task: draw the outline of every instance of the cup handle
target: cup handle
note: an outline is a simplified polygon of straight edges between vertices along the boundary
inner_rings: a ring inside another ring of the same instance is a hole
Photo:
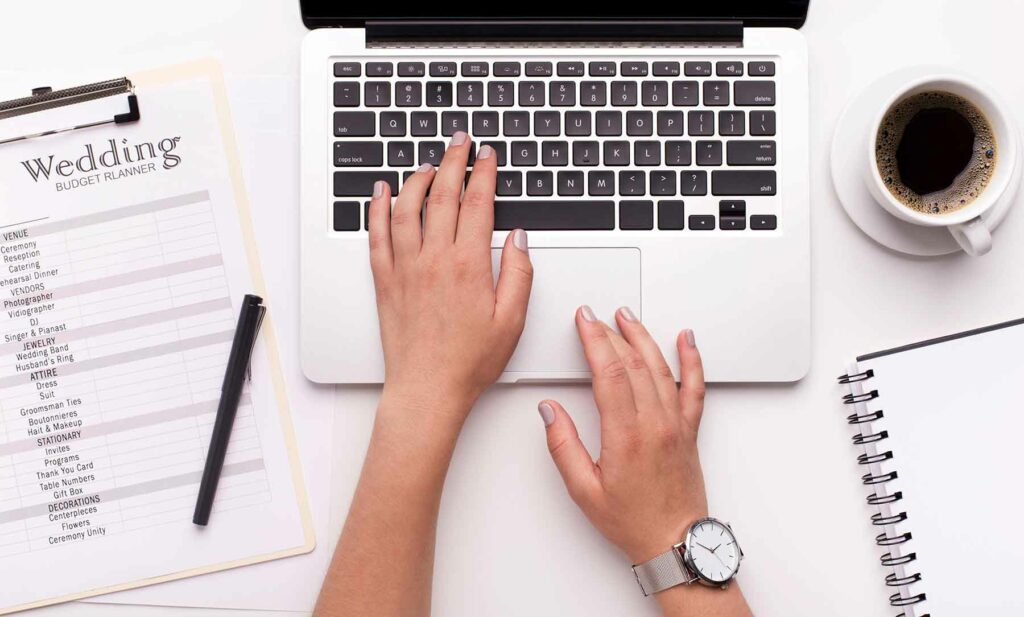
[[[964,223],[950,226],[949,230],[952,236],[966,253],[972,256],[980,256],[989,252],[992,247],[992,241],[991,232],[979,216]]]

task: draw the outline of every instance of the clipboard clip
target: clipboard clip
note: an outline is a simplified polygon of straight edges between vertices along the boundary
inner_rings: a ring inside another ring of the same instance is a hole
[[[137,98],[132,82],[126,77],[119,78],[55,91],[49,87],[33,88],[31,96],[0,102],[0,120],[19,116],[121,94],[127,94],[128,110],[112,118],[0,140],[0,145],[40,137],[110,124],[123,124],[138,121],[141,117]]]

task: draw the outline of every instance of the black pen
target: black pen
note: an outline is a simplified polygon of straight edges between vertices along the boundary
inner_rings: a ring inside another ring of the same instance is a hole
[[[244,298],[227,364],[216,417],[197,499],[193,520],[196,525],[205,526],[208,522],[238,407],[256,338],[266,309],[259,296],[247,294]]]

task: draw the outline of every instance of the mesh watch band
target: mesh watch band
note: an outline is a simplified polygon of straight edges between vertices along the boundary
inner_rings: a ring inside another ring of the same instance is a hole
[[[633,566],[633,571],[644,595],[648,596],[677,585],[691,583],[693,580],[684,564],[682,556],[683,544],[681,543],[672,547],[669,551],[657,556],[646,562]]]

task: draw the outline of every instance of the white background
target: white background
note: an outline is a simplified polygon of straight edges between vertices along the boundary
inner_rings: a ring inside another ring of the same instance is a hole
[[[840,208],[829,181],[828,150],[835,122],[847,99],[885,71],[916,64],[944,64],[965,70],[993,85],[1023,121],[1024,85],[1014,67],[1024,3],[992,0],[814,0],[804,33],[809,45],[811,91],[812,301],[813,354],[811,374],[798,385],[712,387],[699,443],[714,514],[731,521],[747,553],[740,581],[758,615],[890,615],[867,514],[834,380],[854,354],[1024,315],[1024,291],[1018,269],[1024,255],[1024,216],[1013,211],[995,235],[994,252],[978,260],[961,255],[925,261],[892,254],[862,235]],[[265,268],[273,295],[295,305],[279,310],[294,320],[297,313],[298,224],[297,77],[300,40],[305,32],[294,0],[5,3],[0,10],[0,93],[13,98],[6,75],[28,72],[42,84],[66,74],[101,78],[95,67],[134,69],[212,55],[224,62]],[[543,396],[558,398],[572,411],[587,442],[596,446],[597,418],[587,388],[575,386],[498,387],[484,397],[468,423],[455,456],[442,508],[435,579],[435,615],[655,615],[654,603],[641,599],[625,559],[601,541],[568,499],[547,454],[535,404]],[[348,505],[369,434],[376,394],[375,388],[339,389],[335,407],[334,505],[338,522]],[[39,615],[238,616],[238,612],[74,604],[37,611]],[[268,92],[252,87],[263,80]]]

